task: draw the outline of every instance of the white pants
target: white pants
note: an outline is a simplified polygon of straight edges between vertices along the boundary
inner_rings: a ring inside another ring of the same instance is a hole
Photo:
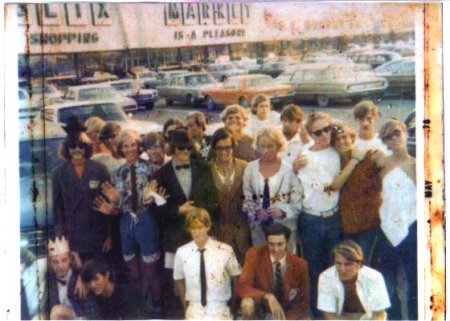
[[[200,302],[189,302],[189,305],[186,311],[185,319],[190,319],[190,320],[194,319],[211,320],[232,320],[232,315],[226,301],[216,301],[214,302],[208,302],[204,308]]]

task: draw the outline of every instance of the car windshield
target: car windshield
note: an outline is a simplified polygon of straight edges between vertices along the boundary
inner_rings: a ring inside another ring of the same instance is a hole
[[[33,94],[41,94],[43,93],[48,94],[55,93],[56,91],[56,89],[54,87],[50,86],[33,86],[31,92]]]
[[[203,74],[201,75],[197,75],[189,76],[185,77],[185,81],[187,86],[194,86],[202,84],[210,84],[215,83],[215,81],[213,77],[211,75],[207,74]]]
[[[149,72],[144,72],[139,74],[139,78],[154,78],[157,76],[153,73]]]
[[[80,90],[79,95],[79,101],[96,100],[106,99],[110,99],[116,97],[117,93],[112,87],[95,87],[97,88],[92,88]]]
[[[247,81],[248,87],[264,87],[273,86],[274,84],[274,80],[270,77],[259,77],[257,78],[249,79],[248,83]]]
[[[399,62],[389,62],[391,63],[387,63],[380,66],[375,69],[377,73],[378,72],[392,72],[399,68],[399,64],[400,66]]]
[[[65,137],[58,137],[60,138],[30,139],[20,141],[19,150],[20,178],[21,177],[40,175],[50,173],[57,163],[62,160],[58,156],[58,151]]]
[[[114,88],[114,89],[119,91],[131,89],[132,87],[132,83],[130,82],[125,82],[121,83],[115,83],[110,85]]]
[[[81,106],[70,107],[59,109],[58,122],[66,123],[70,116],[74,115],[81,119],[83,122],[90,117],[96,116],[106,121],[126,121],[127,118],[125,114],[119,106],[115,104],[111,103],[106,103],[102,104],[98,104]]]

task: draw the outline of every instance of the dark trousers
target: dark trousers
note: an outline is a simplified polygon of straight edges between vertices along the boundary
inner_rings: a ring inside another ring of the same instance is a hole
[[[409,232],[407,236],[398,246],[394,247],[386,237],[384,233],[380,231],[377,243],[375,256],[376,260],[374,263],[375,267],[381,272],[385,280],[391,303],[391,308],[387,309],[388,319],[395,320],[405,319],[412,320],[417,320],[418,315],[417,286],[417,224],[416,222],[409,227]],[[398,280],[399,264],[403,265],[405,271],[408,284],[408,288],[406,297],[408,316],[401,317],[401,307],[398,292]]]
[[[333,264],[331,253],[334,247],[339,243],[341,234],[340,229],[340,219],[339,212],[327,218],[324,218],[304,213],[301,213],[298,218],[298,228],[299,236],[302,246],[302,256],[308,263],[310,279],[310,302],[311,310],[316,317],[320,314],[317,308],[317,284],[320,273]]]

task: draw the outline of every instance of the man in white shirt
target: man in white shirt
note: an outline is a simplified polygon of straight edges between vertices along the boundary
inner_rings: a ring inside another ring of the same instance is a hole
[[[280,118],[282,125],[282,130],[287,142],[287,149],[279,154],[281,158],[292,166],[296,173],[301,166],[302,162],[302,157],[301,153],[313,145],[313,141],[309,137],[303,124],[304,116],[303,110],[298,106],[294,104],[289,104],[283,108]]]
[[[378,136],[378,134],[375,130],[375,122],[377,121],[379,112],[377,107],[372,101],[364,100],[355,105],[353,109],[354,118],[357,122],[359,127],[358,134],[355,141],[354,146],[364,151],[373,150],[378,150],[384,152],[386,155],[391,153],[387,147]]]
[[[212,239],[207,235],[211,227],[211,220],[207,211],[200,208],[193,208],[186,215],[186,226],[193,240],[177,249],[174,262],[174,279],[179,296],[185,311],[185,319],[233,319],[228,303],[232,296],[232,281],[242,272],[233,250],[229,245]]]
[[[329,192],[324,190],[340,172],[340,157],[337,151],[330,146],[331,134],[331,118],[328,114],[321,112],[313,112],[309,116],[306,124],[306,128],[314,142],[313,146],[303,153],[307,159],[307,165],[299,170],[298,175],[303,187],[303,204],[302,212],[298,217],[298,230],[300,239],[302,243],[302,256],[308,262],[311,279],[310,287],[311,291],[310,299],[312,314],[319,314],[316,307],[317,291],[317,281],[320,273],[331,264],[330,255],[334,247],[340,240],[340,220],[338,211],[339,191]]]
[[[322,311],[325,319],[330,320],[342,319],[351,320],[386,320],[386,314],[385,310],[390,307],[390,302],[383,276],[378,271],[363,265],[364,259],[364,254],[358,244],[350,240],[345,240],[337,245],[333,251],[334,261],[334,265],[321,273],[319,280],[318,309]]]

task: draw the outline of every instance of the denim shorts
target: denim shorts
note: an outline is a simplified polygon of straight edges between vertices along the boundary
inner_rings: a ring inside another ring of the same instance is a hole
[[[144,212],[136,215],[128,213],[123,214],[120,221],[120,231],[122,250],[122,254],[125,256],[140,254],[142,256],[150,256],[160,252],[159,243],[159,233],[156,221],[152,213],[150,212]]]

